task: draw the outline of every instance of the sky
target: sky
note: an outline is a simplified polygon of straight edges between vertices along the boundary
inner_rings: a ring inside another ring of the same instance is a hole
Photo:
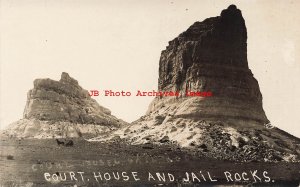
[[[300,85],[300,63],[299,59],[300,29],[300,1],[292,0],[246,0],[242,1],[220,0],[110,0],[0,0],[0,118],[0,127],[4,128],[9,124],[22,118],[28,90],[33,89],[33,80],[37,78],[50,78],[58,81],[62,72],[67,72],[78,81],[84,89],[94,90],[130,91],[134,94],[138,90],[150,91],[157,88],[159,58],[162,50],[167,46],[169,41],[177,36],[195,22],[220,15],[221,11],[233,3],[241,10],[245,20],[248,33],[248,60],[249,66],[259,83],[263,98],[263,107],[268,118],[274,126],[278,127],[300,138]],[[99,104],[110,109],[114,115],[129,122],[133,121],[144,115],[153,97],[106,97],[102,95],[95,97]]]

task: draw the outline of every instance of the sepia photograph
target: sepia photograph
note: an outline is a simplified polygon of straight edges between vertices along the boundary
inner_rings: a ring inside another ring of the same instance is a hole
[[[172,187],[195,186],[300,186],[300,12],[300,1],[296,0],[89,0],[0,0],[0,187],[89,187],[132,186],[139,187],[168,186]]]

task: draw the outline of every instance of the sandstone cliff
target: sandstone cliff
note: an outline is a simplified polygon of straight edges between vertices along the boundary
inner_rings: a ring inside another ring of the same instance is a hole
[[[235,5],[231,5],[227,9],[223,10],[220,16],[206,19],[201,22],[196,22],[184,32],[170,42],[166,49],[162,51],[159,64],[158,91],[177,91],[181,93],[179,97],[156,97],[149,107],[147,113],[128,127],[119,129],[104,140],[117,138],[125,140],[132,144],[175,144],[199,153],[204,156],[238,161],[277,161],[281,160],[294,161],[299,160],[299,150],[300,140],[272,126],[266,116],[262,106],[262,97],[258,83],[248,67],[247,54],[247,30],[241,12]],[[212,91],[213,97],[185,97],[185,91]],[[92,139],[102,141],[103,137]]]
[[[227,9],[223,10],[220,16],[206,19],[202,22],[196,22],[176,38],[170,42],[166,49],[162,51],[159,64],[159,71],[158,90],[167,90],[180,91],[182,96],[187,91],[209,91],[213,93],[213,97],[205,98],[200,102],[195,101],[188,107],[189,111],[187,114],[203,118],[224,118],[254,120],[263,124],[269,122],[262,108],[262,97],[259,88],[258,83],[248,67],[247,56],[247,32],[244,20],[240,11],[235,5],[231,5]],[[149,112],[154,112],[162,106],[169,102],[166,98],[156,98],[150,107]],[[191,113],[192,108],[196,109]],[[200,108],[203,110],[196,110]]]
[[[89,95],[88,91],[81,88],[76,80],[70,77],[67,73],[63,72],[59,81],[48,79],[36,79],[34,82],[34,88],[28,92],[27,100],[24,112],[23,119],[12,124],[6,133],[12,136],[23,137],[47,138],[60,137],[93,137],[105,132],[112,130],[127,124],[127,123],[111,115],[110,110],[101,106],[93,99]]]

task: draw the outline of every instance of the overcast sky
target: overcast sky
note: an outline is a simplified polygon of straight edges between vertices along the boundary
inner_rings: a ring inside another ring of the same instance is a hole
[[[28,90],[33,88],[33,80],[37,78],[50,78],[56,80],[60,79],[61,72],[65,71],[78,80],[80,85],[87,90],[94,89],[100,90],[129,91],[134,92],[138,89],[147,91],[157,88],[158,68],[160,53],[167,46],[168,42],[185,30],[196,21],[201,21],[206,18],[218,16],[220,12],[231,4],[236,4],[242,11],[248,31],[248,58],[249,66],[259,83],[263,98],[263,106],[267,116],[272,124],[300,138],[300,73],[299,48],[300,38],[299,15],[300,1],[278,0],[248,0],[242,1],[186,0],[182,1],[172,0],[112,0],[102,1],[83,0],[79,1],[71,0],[0,0],[1,4],[0,17],[0,26],[1,100],[1,128],[21,118],[24,110]],[[114,115],[129,122],[135,120],[145,113],[149,104],[153,98],[149,97],[108,97],[100,96],[95,98],[101,105],[110,109]]]

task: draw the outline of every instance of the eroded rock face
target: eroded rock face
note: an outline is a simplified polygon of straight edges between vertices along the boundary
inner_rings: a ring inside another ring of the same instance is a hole
[[[244,20],[240,11],[235,5],[231,5],[227,9],[223,10],[220,16],[206,19],[204,21],[195,23],[173,40],[169,42],[169,46],[162,51],[159,64],[159,72],[158,89],[164,91],[179,91],[184,98],[187,91],[209,91],[213,93],[213,97],[207,98],[203,98],[200,102],[194,103],[186,108],[194,108],[205,109],[195,111],[194,116],[205,116],[213,118],[223,117],[234,118],[243,118],[258,121],[263,124],[269,122],[262,108],[262,96],[259,89],[258,83],[248,67],[247,56],[247,32]],[[154,112],[167,103],[170,98],[156,98],[150,107],[148,113]],[[181,102],[180,98],[176,98],[176,102]]]
[[[89,95],[88,91],[81,88],[76,80],[72,78],[66,73],[62,73],[60,81],[56,81],[49,79],[36,79],[34,82],[34,88],[28,92],[28,96],[26,106],[24,112],[24,119],[34,119],[52,121],[66,121],[74,123],[87,124],[95,124],[116,126],[120,126],[121,124],[119,120],[113,116],[111,116],[110,110],[101,106],[93,99]]]
[[[162,51],[159,64],[159,70],[158,91],[173,91],[180,92],[179,97],[156,97],[150,105],[146,114],[134,122],[130,126],[119,129],[111,134],[109,138],[98,137],[91,140],[100,141],[113,140],[117,137],[130,143],[146,145],[157,144],[174,144],[206,157],[237,161],[300,161],[299,150],[300,140],[277,128],[270,125],[262,106],[262,96],[260,92],[258,83],[248,67],[247,56],[247,34],[245,22],[240,11],[232,4],[217,17],[209,18],[201,22],[196,22],[184,32],[170,42],[166,49]],[[185,96],[186,90],[191,91],[212,92],[212,97]]]
[[[206,87],[218,89],[213,91],[218,91],[221,86],[207,83],[202,79],[211,77],[219,79],[211,80],[218,83],[220,79],[230,81],[234,78],[239,78],[238,80],[243,77],[252,76],[251,72],[248,68],[247,55],[247,33],[245,23],[240,10],[235,7],[235,5],[231,5],[227,9],[222,11],[221,16],[206,19],[202,22],[196,22],[176,38],[170,42],[166,49],[162,51],[159,67],[159,81],[158,86],[159,90],[171,89],[173,86],[175,90],[191,88],[209,89]],[[226,87],[226,84],[222,87]]]
[[[110,132],[128,124],[122,120],[117,118],[111,114],[110,110],[101,106],[93,99],[89,95],[88,91],[79,86],[78,81],[69,76],[67,73],[62,73],[61,78],[59,81],[48,79],[36,79],[34,82],[34,88],[28,92],[27,102],[25,107],[23,119],[22,119],[11,124],[1,134],[5,136],[21,138],[35,138],[39,139],[52,138],[91,138],[105,135]]]

